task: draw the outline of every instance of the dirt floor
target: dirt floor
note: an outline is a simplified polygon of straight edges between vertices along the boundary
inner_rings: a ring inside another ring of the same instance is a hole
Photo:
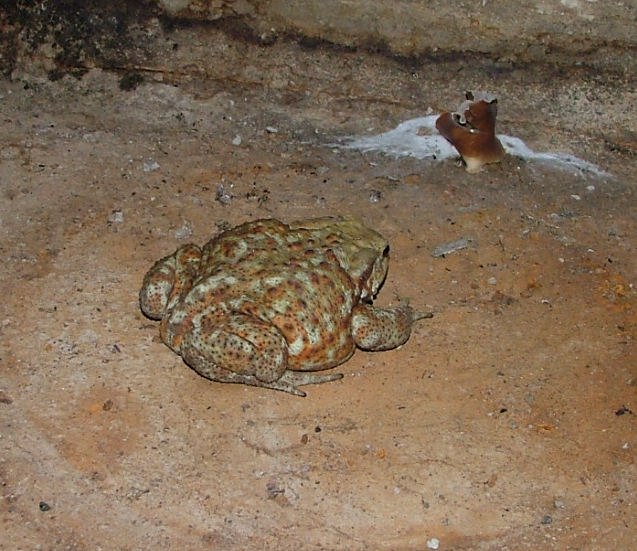
[[[225,77],[145,70],[140,76],[96,70],[52,81],[27,75],[1,82],[0,248],[2,256],[0,319],[0,412],[1,550],[159,549],[504,550],[628,550],[635,541],[636,464],[637,210],[635,191],[634,91],[621,76],[452,61],[409,63],[367,53],[281,43],[268,48],[237,43],[220,32],[211,61]],[[377,303],[386,306],[408,296],[415,307],[436,312],[433,319],[420,321],[406,346],[383,353],[358,352],[341,368],[344,380],[306,388],[307,398],[251,387],[208,382],[159,341],[157,324],[142,316],[137,296],[143,275],[153,262],[187,241],[203,244],[221,228],[261,217],[294,218],[345,213],[358,214],[391,243],[390,271]],[[467,88],[489,89],[500,96],[499,130],[521,137],[537,150],[569,152],[598,165],[612,178],[573,173],[513,158],[472,176],[451,160],[439,163],[331,148],[342,136],[380,133],[407,119],[455,107]],[[468,238],[470,247],[438,258],[431,255],[437,245]]]

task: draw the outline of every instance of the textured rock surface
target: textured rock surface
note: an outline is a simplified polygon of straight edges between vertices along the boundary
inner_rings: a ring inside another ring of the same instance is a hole
[[[152,17],[160,17],[169,26],[199,21],[216,22],[248,35],[254,40],[269,44],[281,37],[292,36],[307,42],[324,41],[343,46],[369,48],[408,57],[428,56],[449,57],[468,53],[484,55],[501,63],[532,63],[583,64],[626,73],[635,71],[637,4],[634,0],[623,2],[603,2],[594,0],[476,1],[469,2],[447,1],[372,0],[352,2],[340,0],[293,1],[281,0],[168,0],[104,3],[99,0],[69,4],[45,0],[36,4],[19,3],[0,9],[0,23],[4,26],[5,38],[1,53],[5,72],[19,60],[28,61],[23,55],[42,42],[53,45],[50,54],[57,59],[57,65],[111,65],[132,54],[125,49],[139,51],[152,45]]]
[[[599,2],[595,0],[538,0],[530,2],[473,1],[469,2],[452,1],[372,0],[354,2],[339,0],[294,1],[284,0],[241,0],[236,2],[168,0],[159,0],[160,6],[172,15],[211,20],[230,15],[243,16],[247,24],[264,36],[283,32],[349,46],[380,47],[391,53],[407,56],[477,52],[507,61],[565,61],[586,54],[589,62],[610,64],[619,69],[632,62],[637,12],[635,2]]]

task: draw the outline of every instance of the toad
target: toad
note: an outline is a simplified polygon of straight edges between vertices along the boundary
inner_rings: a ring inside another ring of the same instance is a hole
[[[408,340],[413,322],[432,315],[415,310],[405,303],[393,308],[377,308],[372,303],[387,274],[389,245],[383,237],[353,216],[302,219],[286,224],[273,218],[245,223],[217,235],[202,248],[189,244],[180,247],[172,254],[156,262],[145,276],[140,293],[141,310],[151,319],[160,320],[161,340],[183,358],[186,363],[203,376],[217,382],[242,383],[306,396],[299,386],[341,379],[342,374],[320,374],[314,372],[335,367],[350,358],[357,347],[371,352],[399,347]]]

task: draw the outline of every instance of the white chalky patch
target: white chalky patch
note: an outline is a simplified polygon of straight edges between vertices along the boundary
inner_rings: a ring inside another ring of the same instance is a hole
[[[435,122],[439,115],[426,116],[408,120],[401,123],[393,130],[373,136],[356,138],[348,137],[349,142],[344,145],[336,145],[348,149],[355,149],[365,152],[382,152],[396,157],[407,156],[423,159],[429,159],[442,160],[457,157],[459,152],[443,137],[436,131]],[[418,135],[420,128],[431,131],[429,135]]]
[[[435,124],[438,114],[425,117],[415,118],[402,122],[395,128],[387,132],[372,136],[360,137],[345,137],[346,144],[328,144],[335,148],[354,149],[364,152],[379,152],[396,157],[410,157],[440,161],[458,157],[459,153],[445,138],[438,133]],[[546,152],[536,152],[532,150],[519,138],[505,135],[497,135],[508,154],[530,161],[542,162],[563,170],[580,173],[592,174],[598,177],[608,177],[611,175],[591,163],[569,154]],[[429,132],[423,135],[418,134],[424,130]]]
[[[541,152],[534,152],[520,138],[503,135],[498,136],[506,152],[511,155],[528,160],[542,162],[553,165],[565,170],[576,172],[590,173],[598,177],[609,177],[610,174],[600,169],[594,164],[572,155],[563,153]]]

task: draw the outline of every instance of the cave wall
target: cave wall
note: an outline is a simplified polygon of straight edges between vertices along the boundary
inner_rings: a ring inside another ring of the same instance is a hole
[[[634,0],[613,3],[590,0],[481,1],[345,0],[145,0],[130,1],[21,0],[0,7],[0,68],[5,75],[43,72],[51,76],[73,72],[80,73],[92,67],[114,68],[143,63],[157,55],[157,45],[174,27],[199,26],[203,34],[209,26],[220,27],[244,39],[269,45],[278,40],[293,39],[312,45],[326,43],[348,48],[360,48],[408,58],[429,57],[446,58],[468,54],[483,56],[500,63],[531,64],[583,65],[626,74],[634,74],[637,64],[635,60],[637,4]]]

